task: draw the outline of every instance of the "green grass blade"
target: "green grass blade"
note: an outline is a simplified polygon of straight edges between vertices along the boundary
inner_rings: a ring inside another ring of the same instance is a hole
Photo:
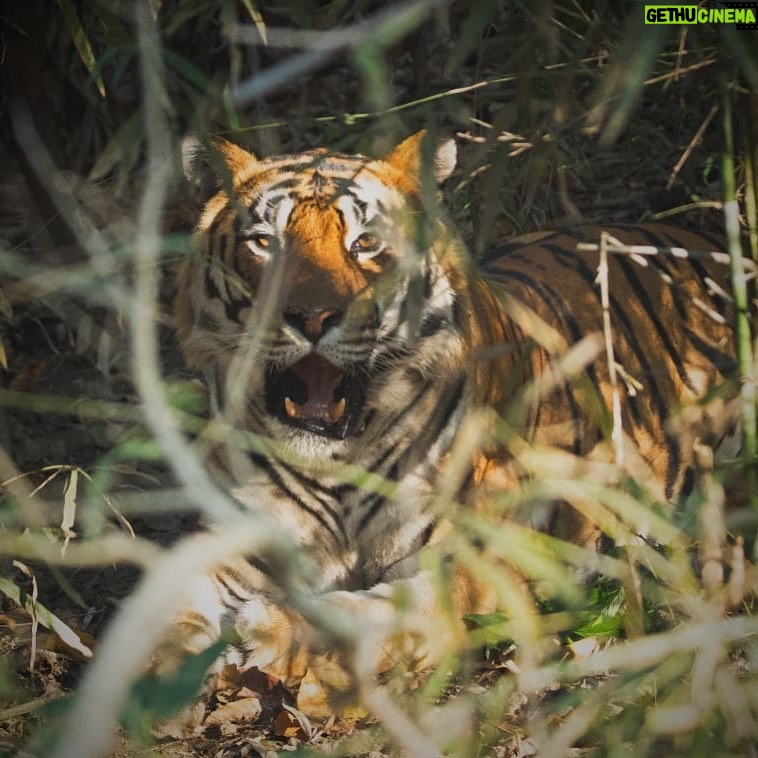
[[[90,42],[75,8],[70,0],[57,0],[59,6],[63,15],[64,23],[71,36],[80,58],[91,76],[101,96],[105,98],[106,92],[105,83],[96,69],[96,59]]]

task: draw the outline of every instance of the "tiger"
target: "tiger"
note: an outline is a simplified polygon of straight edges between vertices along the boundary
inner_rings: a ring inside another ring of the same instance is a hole
[[[443,601],[423,557],[432,549],[445,556],[452,528],[439,499],[478,509],[490,494],[518,487],[523,472],[508,447],[487,434],[469,450],[461,440],[470,418],[507,418],[520,440],[544,443],[583,457],[605,448],[616,414],[625,438],[661,485],[662,499],[673,502],[692,485],[693,439],[672,432],[674,410],[695,403],[726,386],[736,370],[727,266],[706,253],[722,249],[717,239],[661,224],[582,226],[565,231],[541,232],[504,241],[476,260],[443,211],[439,188],[457,167],[455,140],[433,141],[422,129],[378,159],[317,149],[260,159],[227,139],[187,137],[181,150],[185,175],[198,186],[216,185],[194,229],[190,253],[178,267],[174,313],[178,341],[189,368],[207,377],[213,415],[258,441],[250,446],[216,443],[208,454],[213,468],[241,513],[265,514],[289,535],[307,562],[307,589],[326,606],[382,633],[376,671],[390,665],[399,631],[417,642],[417,660],[427,665],[460,639],[466,616],[496,609],[498,598],[486,581],[467,568],[446,562],[449,599]],[[198,647],[234,630],[226,660],[242,667],[257,666],[293,684],[327,645],[278,585],[282,557],[259,555],[231,560],[207,577],[177,624]],[[673,255],[608,256],[608,307],[596,282],[599,252],[588,249],[604,232],[622,243],[670,249]],[[584,526],[562,506],[554,508],[539,527],[584,543],[598,540],[597,525]],[[577,373],[567,374],[560,355],[591,336],[591,353]],[[702,410],[701,429],[716,445],[729,431]],[[466,453],[464,471],[450,471],[459,447]],[[612,355],[603,348],[603,335],[611,335]],[[614,379],[608,356],[624,373]]]

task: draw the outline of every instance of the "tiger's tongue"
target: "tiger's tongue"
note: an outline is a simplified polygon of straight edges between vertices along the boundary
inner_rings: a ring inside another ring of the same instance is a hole
[[[302,381],[307,390],[307,399],[301,406],[289,398],[285,398],[285,410],[290,417],[335,422],[341,418],[345,409],[345,398],[335,398],[335,392],[342,379],[343,375],[339,369],[321,356],[312,353],[290,367],[291,371]]]

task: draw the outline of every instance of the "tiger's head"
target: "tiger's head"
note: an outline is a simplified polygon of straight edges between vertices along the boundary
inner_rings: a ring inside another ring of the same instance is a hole
[[[376,431],[409,406],[423,387],[464,370],[466,343],[458,324],[458,290],[465,262],[463,248],[439,217],[435,185],[451,175],[457,152],[452,139],[431,150],[423,131],[406,139],[381,160],[317,150],[262,159],[218,137],[205,144],[188,137],[182,148],[186,176],[197,182],[215,173],[217,191],[208,202],[194,232],[193,251],[180,270],[175,310],[179,339],[188,364],[213,378],[219,407],[227,411],[230,397],[236,399],[234,423],[286,444],[307,458],[345,459],[351,444],[373,424]]]

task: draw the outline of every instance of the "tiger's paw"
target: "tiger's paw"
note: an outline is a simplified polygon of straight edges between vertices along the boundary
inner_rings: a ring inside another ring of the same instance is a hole
[[[202,736],[207,737],[232,736],[244,727],[256,724],[272,724],[279,718],[280,714],[296,707],[296,697],[280,679],[255,667],[243,669],[236,665],[226,664],[217,675],[207,682],[204,692],[189,706],[173,717],[157,722],[152,729],[153,736],[158,739],[188,739]]]

